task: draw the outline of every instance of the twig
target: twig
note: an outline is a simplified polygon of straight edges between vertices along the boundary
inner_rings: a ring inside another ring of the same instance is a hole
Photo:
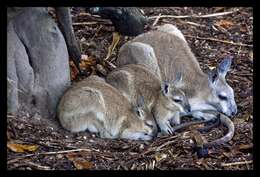
[[[110,69],[114,70],[112,69],[116,69],[116,66],[112,63],[110,61],[104,60],[108,65],[110,68]]]
[[[156,148],[156,151],[162,150],[160,149],[168,145],[174,143],[172,142],[176,142],[176,139],[175,139],[171,141],[168,141],[160,146]]]
[[[89,13],[81,12],[79,13],[80,14],[74,15],[74,17],[87,16],[93,16]]]
[[[71,24],[74,26],[87,25],[95,25],[99,23],[97,22],[80,22],[76,23]]]
[[[240,165],[249,164],[253,163],[253,160],[249,160],[251,161],[236,162],[228,163],[222,163],[221,166],[224,167],[236,165]]]
[[[13,163],[24,158],[25,158],[38,155],[48,155],[61,154],[73,152],[87,151],[85,152],[97,151],[93,149],[92,150],[90,149],[73,149],[71,150],[56,151],[50,152],[36,153],[32,154],[28,154],[24,156],[21,156],[15,159],[10,160],[6,163],[8,164]]]
[[[152,25],[153,26],[155,26],[158,22],[161,16],[161,12],[157,17]]]
[[[186,18],[208,18],[213,17],[226,15],[234,13],[238,11],[239,11],[239,9],[235,9],[237,10],[232,11],[217,13],[210,14],[204,15],[186,15],[182,16],[166,15],[161,15],[160,18],[179,18],[177,19]],[[154,19],[158,17],[159,16],[150,16],[152,17],[148,17],[148,19]]]
[[[204,25],[193,22],[180,20],[181,23],[183,24],[187,24],[200,27],[206,27],[206,25]]]
[[[31,162],[26,162],[26,164],[30,165],[37,168],[39,170],[47,170],[52,169],[48,166],[45,166],[39,165],[35,163]]]
[[[246,44],[240,43],[236,43],[232,41],[222,40],[214,38],[207,38],[195,36],[188,35],[184,35],[185,37],[199,39],[203,40],[207,40],[211,41],[220,42],[233,45],[240,46],[249,47],[253,47],[253,45]]]
[[[73,152],[77,152],[84,151],[89,152],[94,151],[96,150],[84,149],[71,149],[73,150],[69,150],[59,151],[47,152],[35,154],[36,155],[46,155],[61,154]]]
[[[12,159],[8,161],[7,160],[7,164],[10,164],[18,161],[25,158],[30,157],[36,155],[34,154],[28,154],[14,159]]]

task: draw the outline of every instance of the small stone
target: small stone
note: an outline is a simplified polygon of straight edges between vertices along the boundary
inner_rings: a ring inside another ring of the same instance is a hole
[[[64,156],[62,154],[58,154],[57,157],[59,159],[60,159]]]

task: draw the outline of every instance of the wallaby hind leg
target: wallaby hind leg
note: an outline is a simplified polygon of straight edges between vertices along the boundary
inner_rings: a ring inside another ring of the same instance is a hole
[[[70,127],[68,129],[73,132],[90,131],[88,132],[96,133],[101,132],[99,131],[103,129],[103,124],[98,120],[96,116],[93,112],[88,112],[90,113],[79,115],[81,116],[74,115],[74,116],[70,121],[66,121],[66,122],[62,124],[68,124],[64,126],[66,127]]]
[[[113,137],[109,131],[108,131],[104,125],[104,123],[99,120],[95,113],[91,112],[86,115],[81,117],[82,121],[78,121],[80,122],[84,122],[83,124],[84,130],[88,130],[88,131],[93,133],[97,133],[99,134],[101,138],[113,138]]]

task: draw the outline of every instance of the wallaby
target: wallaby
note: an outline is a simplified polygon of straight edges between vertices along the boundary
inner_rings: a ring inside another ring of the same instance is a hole
[[[147,116],[152,116],[151,114],[144,112],[142,102],[133,106],[128,101],[119,91],[107,83],[101,78],[97,76],[91,76],[71,86],[62,97],[58,106],[58,117],[62,126],[66,129],[72,132],[78,132],[87,130],[95,133],[99,133],[102,138],[112,138],[110,139],[120,138],[138,140],[151,140],[157,134],[157,130],[150,121],[145,121]]]
[[[220,63],[218,67],[207,74],[202,71],[196,58],[192,52],[182,33],[173,25],[168,24],[160,27],[156,30],[145,33],[138,36],[131,41],[127,43],[127,47],[136,47],[136,42],[146,44],[153,48],[159,67],[162,80],[174,80],[178,73],[182,73],[182,85],[180,87],[184,92],[188,99],[194,117],[209,119],[213,117],[208,114],[203,114],[200,110],[210,110],[208,109],[216,110],[229,116],[234,116],[237,112],[237,107],[235,102],[233,89],[227,84],[225,77],[231,65],[231,58],[226,58]],[[153,59],[150,57],[143,57],[139,60],[138,56],[126,56],[123,52],[128,51],[122,47],[125,50],[120,50],[117,62],[118,66],[124,65],[126,63],[131,63],[131,57],[135,57],[135,63],[147,63]],[[149,71],[154,68],[149,67]],[[141,49],[145,51],[149,49]],[[144,61],[146,59],[149,61]]]
[[[129,64],[112,71],[112,72],[107,75],[106,81],[122,92],[124,96],[128,98],[131,103],[135,103],[138,98],[139,93],[145,98],[145,104],[150,112],[152,112],[157,123],[162,133],[167,134],[173,134],[172,130],[171,123],[180,124],[180,112],[185,112],[185,113],[190,111],[190,107],[187,99],[182,90],[178,89],[178,85],[182,84],[181,74],[176,78],[174,82],[162,82],[151,72],[144,66],[136,64]]]

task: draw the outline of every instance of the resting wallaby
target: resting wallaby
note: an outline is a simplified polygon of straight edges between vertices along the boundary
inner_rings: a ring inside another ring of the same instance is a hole
[[[209,115],[204,115],[199,110],[210,110],[208,109],[216,110],[225,114],[228,116],[234,116],[238,110],[235,102],[233,89],[228,84],[225,79],[226,74],[230,68],[231,62],[231,58],[225,58],[216,69],[206,74],[202,71],[196,58],[193,54],[184,37],[180,31],[174,26],[169,24],[160,27],[155,31],[153,31],[139,35],[126,45],[129,47],[135,46],[137,42],[149,45],[153,48],[160,69],[162,80],[175,80],[177,73],[182,73],[182,85],[180,87],[188,98],[194,117],[208,119],[213,118]],[[128,50],[120,50],[119,58],[117,60],[119,66],[123,65],[126,63],[131,63],[130,58],[122,53]],[[134,60],[138,60],[138,63],[146,63],[153,59],[150,57],[140,59],[136,56]],[[143,61],[146,59],[149,61]],[[149,69],[152,70],[151,66]]]
[[[172,128],[170,124],[172,123],[176,124],[180,124],[180,112],[185,112],[185,113],[190,111],[190,107],[187,99],[182,90],[178,89],[178,85],[182,84],[181,75],[178,76],[174,82],[162,82],[152,73],[144,66],[140,65],[133,64],[129,64],[112,71],[107,77],[106,81],[122,92],[125,97],[127,97],[130,102],[135,103],[138,98],[138,95],[141,94],[145,99],[145,105],[147,105],[148,110],[153,114],[156,121],[162,132],[166,134],[173,134]]]
[[[139,140],[151,140],[155,136],[157,132],[153,125],[149,121],[145,121],[147,116],[152,116],[152,115],[143,111],[143,105],[140,105],[132,106],[124,96],[116,89],[107,83],[101,78],[97,76],[91,76],[75,84],[65,92],[58,106],[58,117],[62,126],[66,129],[72,132],[78,132],[87,130],[95,133],[99,133],[102,138],[121,138]]]

